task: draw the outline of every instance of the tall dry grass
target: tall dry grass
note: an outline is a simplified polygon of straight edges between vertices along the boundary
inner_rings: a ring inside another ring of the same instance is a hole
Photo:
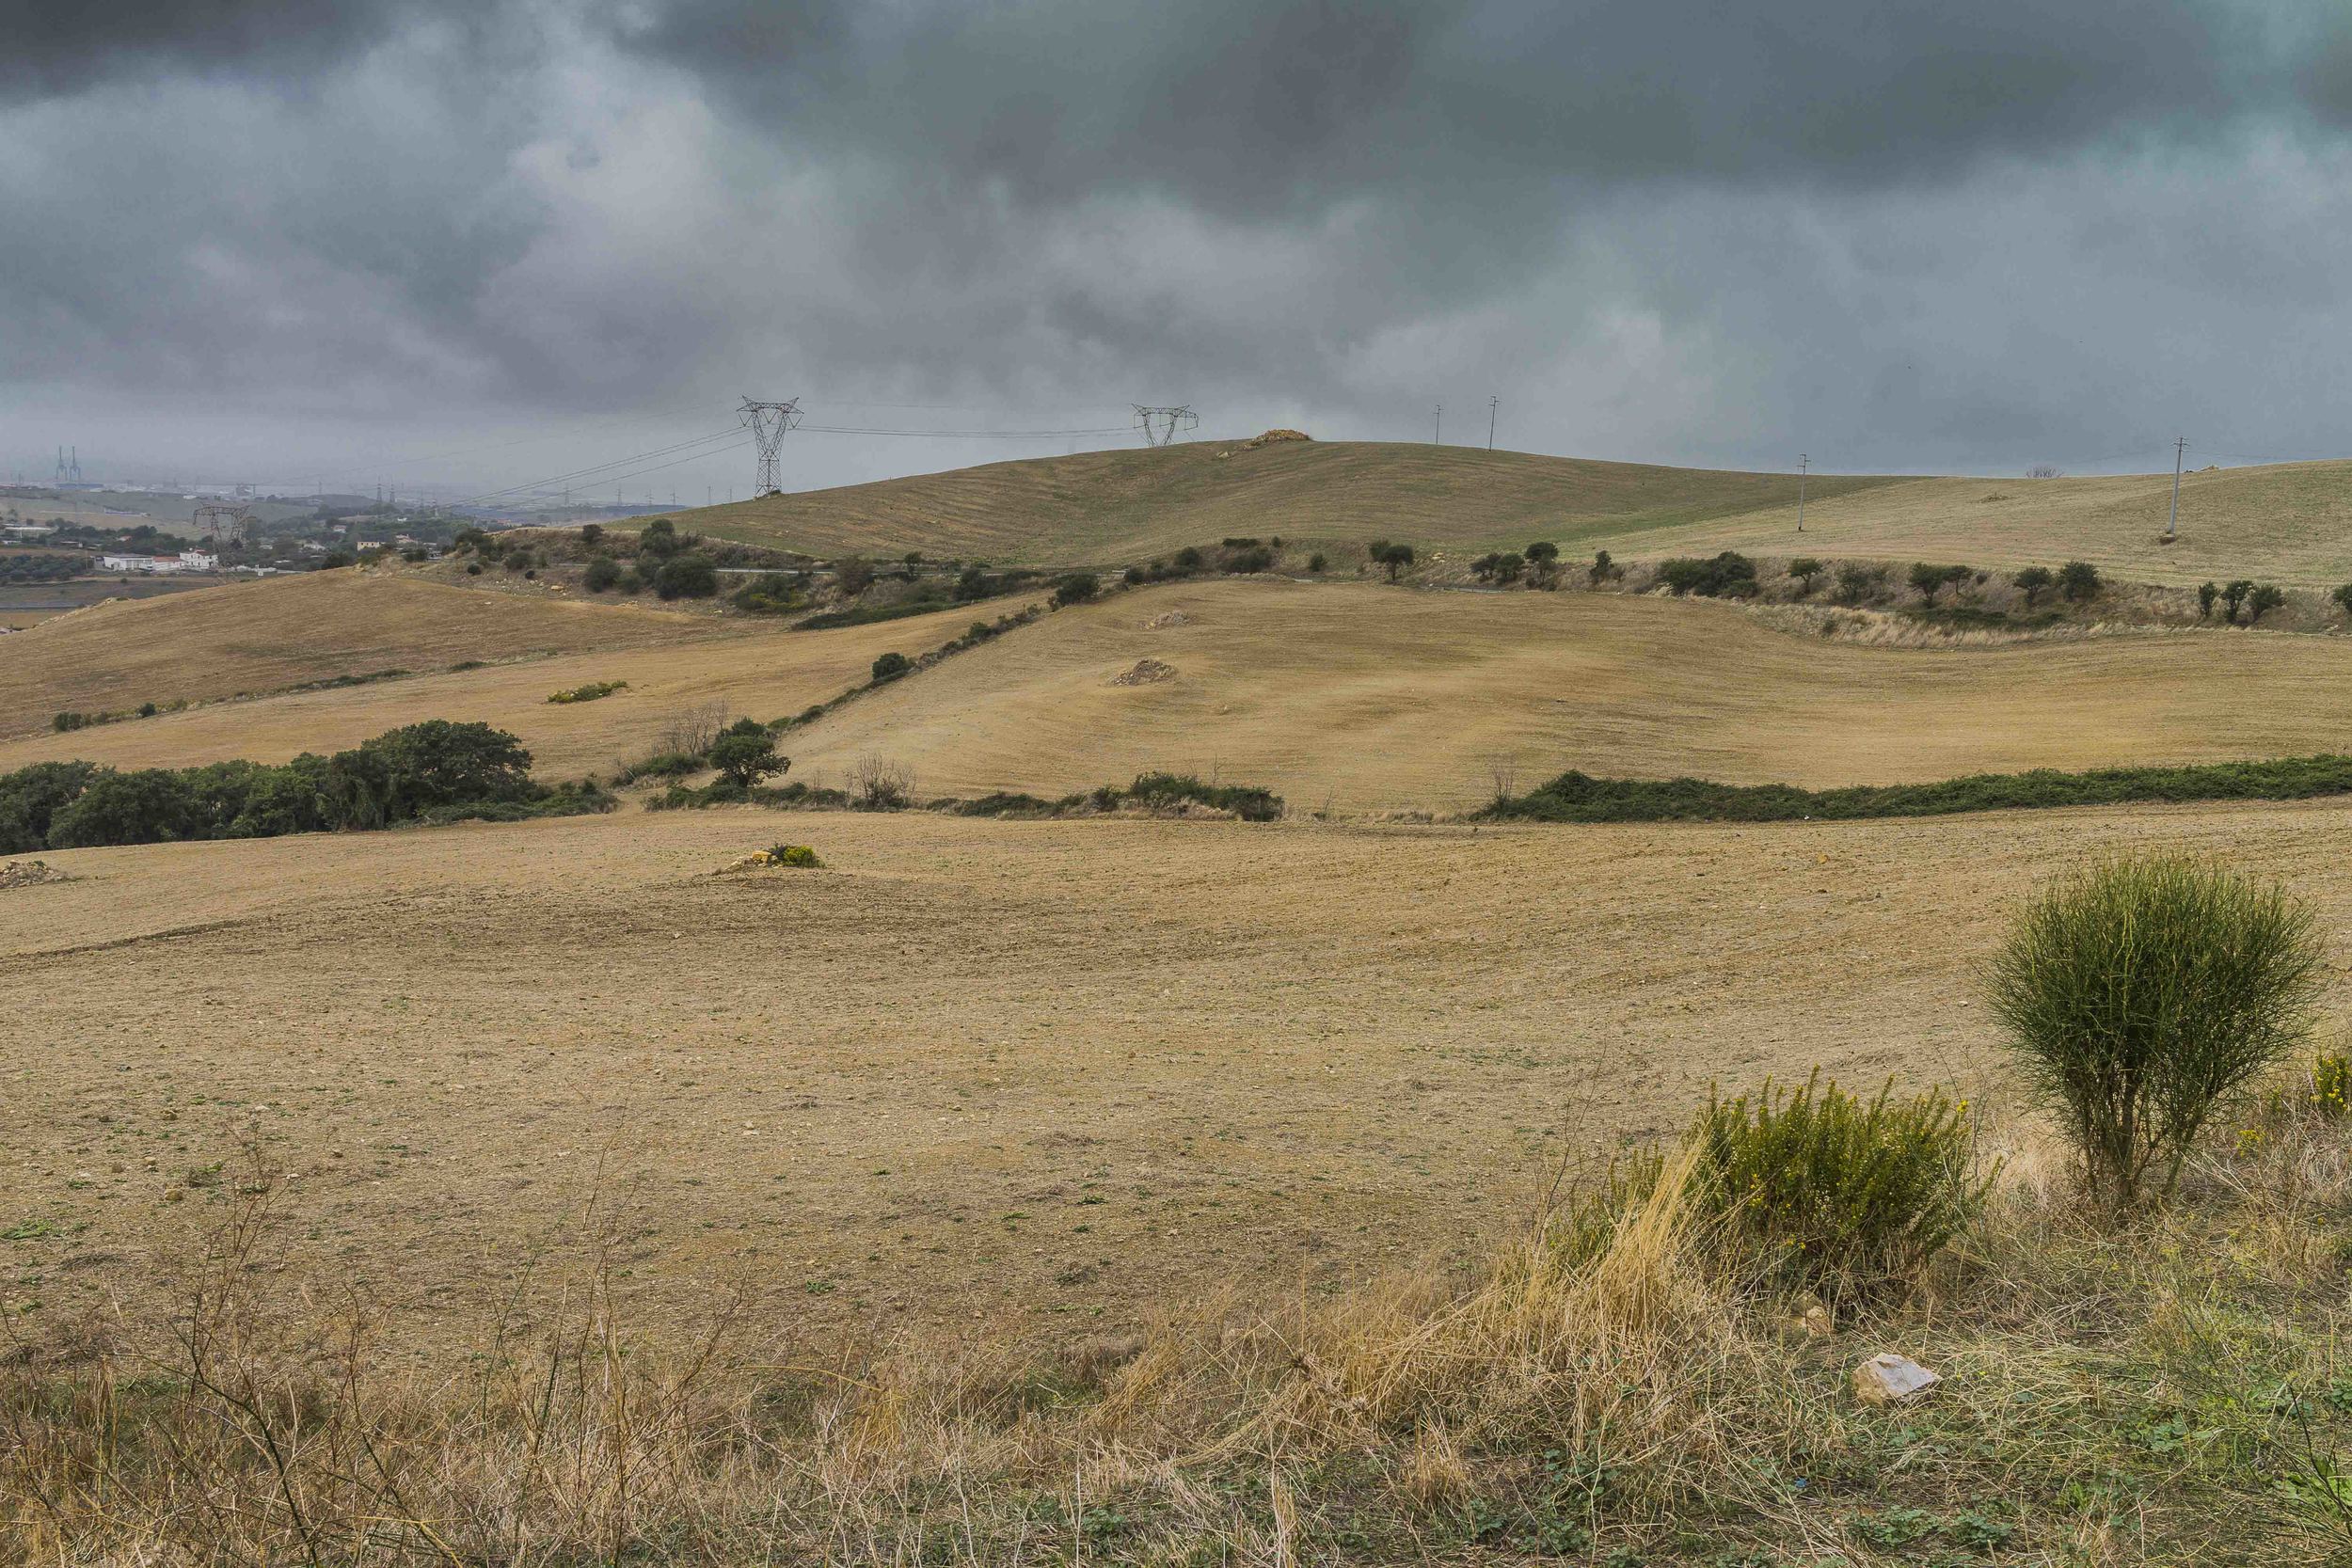
[[[2021,1157],[1960,1262],[1923,1277],[1900,1310],[1836,1325],[1749,1291],[1694,1195],[1692,1148],[1613,1201],[1569,1182],[1473,1276],[1406,1275],[1334,1300],[1250,1312],[1212,1294],[1133,1341],[1055,1357],[920,1343],[826,1352],[757,1335],[735,1298],[720,1300],[691,1334],[638,1334],[609,1248],[595,1243],[561,1276],[523,1279],[472,1355],[421,1364],[406,1356],[399,1324],[354,1296],[287,1286],[275,1182],[257,1172],[186,1261],[170,1322],[20,1348],[0,1374],[0,1559],[25,1563],[1306,1563],[1346,1550],[1354,1560],[1601,1560],[1615,1547],[1687,1538],[1856,1557],[1855,1531],[1893,1501],[2025,1498],[2039,1561],[2162,1561],[2152,1528],[2230,1529],[2267,1543],[2247,1562],[2317,1565],[2352,1541],[2327,1514],[2336,1440],[2236,1386],[2254,1335],[2263,1377],[2331,1377],[2352,1161],[2340,1125],[2277,1115],[2194,1164],[2175,1214],[2121,1234],[2086,1221],[2053,1164]],[[1842,1388],[1851,1361],[1887,1347],[1914,1350],[1949,1376],[1933,1416],[1958,1434],[1905,1449]],[[2206,1402],[2227,1449],[2151,1459],[2122,1437],[2183,1399]],[[2126,1473],[2147,1462],[2163,1471],[2137,1518],[2050,1499],[2070,1476]],[[1825,1498],[1802,1477],[1852,1477]]]

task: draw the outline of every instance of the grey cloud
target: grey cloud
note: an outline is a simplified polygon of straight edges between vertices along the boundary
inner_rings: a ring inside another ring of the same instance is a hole
[[[0,9],[0,99],[73,92],[115,77],[309,71],[349,56],[421,17],[461,19],[483,8],[455,0],[108,0],[102,4],[57,0],[13,0]]]

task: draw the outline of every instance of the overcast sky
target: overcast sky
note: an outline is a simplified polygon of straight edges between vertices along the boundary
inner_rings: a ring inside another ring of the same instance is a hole
[[[1919,471],[2153,470],[2185,433],[2192,463],[2344,454],[2352,320],[2352,8],[2335,0],[1420,0],[1393,5],[1234,0],[225,0],[69,5],[8,0],[0,68],[0,468],[45,480],[56,443],[75,443],[92,478],[512,485],[729,428],[740,395],[802,399],[809,426],[786,440],[788,488],[1119,443],[1122,435],[891,438],[841,430],[1119,431],[1136,402],[1193,404],[1207,436],[1295,424],[1325,438],[1426,439],[1442,401],[1445,440],[1485,442],[1488,397],[1500,398],[1499,444],[1526,451],[1712,466]],[[751,457],[732,450],[620,480],[631,499],[748,491]]]

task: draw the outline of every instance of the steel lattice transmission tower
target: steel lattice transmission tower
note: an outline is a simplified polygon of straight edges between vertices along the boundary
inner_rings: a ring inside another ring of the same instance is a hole
[[[802,416],[795,400],[778,403],[754,400],[745,396],[739,411],[743,425],[754,433],[758,453],[758,472],[755,495],[764,496],[781,493],[777,461],[783,435],[800,423]]]
[[[248,537],[253,519],[250,508],[242,504],[199,503],[193,515],[193,522],[201,539],[217,546],[238,545]]]
[[[1148,446],[1162,447],[1168,446],[1179,430],[1190,430],[1198,427],[1199,416],[1190,406],[1152,406],[1134,404],[1136,428],[1142,432]]]

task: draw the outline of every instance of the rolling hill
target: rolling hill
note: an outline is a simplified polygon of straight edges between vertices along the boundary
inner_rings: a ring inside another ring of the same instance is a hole
[[[925,793],[1068,792],[1159,768],[1272,786],[1299,807],[1443,808],[1478,804],[1492,794],[1498,759],[1526,784],[1572,766],[1596,774],[1829,784],[1933,780],[1978,771],[2274,755],[2346,749],[2352,732],[2352,643],[2305,637],[2185,632],[1955,651],[1891,650],[1778,633],[1728,605],[1586,594],[1418,594],[1382,587],[1232,579],[1148,590],[1060,614],[844,708],[789,738],[798,776],[831,782],[859,757],[883,754],[910,765]],[[1114,682],[1146,657],[1174,668],[1173,677],[1133,686]]]
[[[829,554],[895,557],[909,550],[1027,565],[1120,565],[1233,536],[1279,537],[1307,546],[1344,546],[1387,537],[1453,556],[1549,539],[1573,557],[1601,547],[1626,558],[1737,549],[2010,566],[2085,559],[2131,580],[2185,584],[2240,577],[2323,588],[2352,579],[2352,462],[2302,463],[2191,473],[2184,480],[2179,542],[2159,544],[2170,502],[2170,474],[2043,480],[1811,475],[1803,536],[1796,533],[1796,476],[1668,467],[1403,443],[1277,443],[1254,450],[1209,442],[1011,462],[829,490],[786,495],[682,514],[678,524],[731,539]]]
[[[1273,536],[1323,543],[1359,543],[1384,536],[1427,546],[1482,548],[1542,537],[1573,541],[1592,532],[1631,538],[1658,529],[1687,528],[1796,504],[1797,476],[1675,468],[1402,443],[1278,442],[1256,449],[1206,442],[1018,461],[835,489],[773,497],[683,514],[677,524],[732,539],[830,554],[895,557],[908,550],[1028,565],[1117,565],[1232,536]],[[1900,483],[1885,478],[1816,475],[1812,496],[1847,496]]]

